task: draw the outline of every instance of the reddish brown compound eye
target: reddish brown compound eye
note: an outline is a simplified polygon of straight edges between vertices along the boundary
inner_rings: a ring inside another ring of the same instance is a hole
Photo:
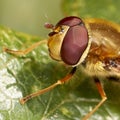
[[[59,21],[56,25],[57,26],[66,25],[71,27],[77,25],[82,24],[83,23],[81,19],[77,17],[73,16],[69,16],[71,17],[66,17]]]
[[[82,56],[88,45],[88,33],[86,28],[83,22],[80,18],[72,16],[71,17],[67,17],[63,19],[57,24],[58,26],[62,25],[66,25],[70,27],[67,32],[64,38],[61,49],[61,57],[64,62],[69,65],[74,65],[78,64],[78,63],[80,60]]]

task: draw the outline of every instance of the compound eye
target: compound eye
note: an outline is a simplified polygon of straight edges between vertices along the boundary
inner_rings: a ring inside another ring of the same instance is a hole
[[[88,45],[88,33],[86,28],[84,27],[86,26],[75,25],[77,26],[70,27],[67,33],[64,38],[61,49],[61,57],[64,62],[69,65],[74,65],[78,64],[79,60],[80,62],[81,57],[86,49]]]

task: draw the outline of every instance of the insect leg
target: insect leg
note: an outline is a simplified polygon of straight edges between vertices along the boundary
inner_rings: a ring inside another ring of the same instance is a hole
[[[20,56],[23,55],[27,54],[37,47],[41,44],[43,43],[47,43],[47,40],[44,40],[40,41],[36,43],[35,43],[31,46],[28,48],[24,50],[12,50],[7,48],[3,48],[4,51],[12,54]]]
[[[107,97],[103,88],[98,78],[96,77],[94,77],[94,80],[97,87],[100,95],[102,98],[102,100],[92,109],[93,110],[89,112],[82,120],[87,120],[99,107],[106,101]]]
[[[70,80],[70,79],[74,74],[76,70],[76,67],[74,67],[69,74],[64,77],[64,78],[57,81],[57,82],[46,88],[38,91],[27,96],[22,98],[21,100],[20,98],[20,103],[23,104],[29,100],[30,99],[34,97],[38,96],[51,90],[57,86],[63,84],[68,81]]]

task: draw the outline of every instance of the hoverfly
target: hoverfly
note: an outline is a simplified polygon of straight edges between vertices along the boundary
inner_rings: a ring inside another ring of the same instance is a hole
[[[99,80],[99,77],[114,78],[114,77],[119,79],[120,77],[120,26],[117,24],[107,21],[99,19],[90,19],[82,20],[81,18],[73,16],[68,16],[70,17],[66,17],[61,20],[54,26],[51,24],[44,25],[48,28],[52,29],[52,32],[49,33],[49,38],[48,40],[44,40],[34,44],[26,50],[16,51],[5,48],[6,52],[18,55],[23,55],[28,53],[38,46],[43,43],[47,43],[50,56],[54,59],[58,61],[61,61],[67,65],[72,68],[71,72],[62,79],[57,81],[57,82],[50,86],[35,93],[29,95],[21,99],[20,98],[20,103],[23,104],[33,97],[37,96],[49,91],[59,85],[63,84],[68,81],[69,81],[72,76],[74,75],[76,70],[80,63],[82,65],[84,69],[83,69],[88,75],[92,76],[98,89],[99,93],[102,98],[100,102],[83,118],[83,120],[87,120],[102,104],[106,101],[107,97],[101,84]]]

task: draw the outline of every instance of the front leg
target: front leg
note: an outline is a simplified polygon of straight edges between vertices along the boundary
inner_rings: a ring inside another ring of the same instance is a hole
[[[10,53],[15,55],[22,56],[27,54],[40,45],[44,43],[47,43],[47,40],[44,40],[40,41],[36,43],[35,43],[31,46],[24,50],[17,50],[17,51],[9,49],[10,48],[3,48],[3,51]]]
[[[51,90],[56,87],[56,86],[61,85],[65,83],[70,80],[73,75],[74,75],[76,71],[76,67],[72,68],[72,69],[68,75],[67,75],[63,78],[59,80],[55,83],[48,87],[38,91],[29,95],[27,95],[27,96],[20,99],[20,103],[23,104],[25,103],[32,98],[38,96],[47,92]]]

